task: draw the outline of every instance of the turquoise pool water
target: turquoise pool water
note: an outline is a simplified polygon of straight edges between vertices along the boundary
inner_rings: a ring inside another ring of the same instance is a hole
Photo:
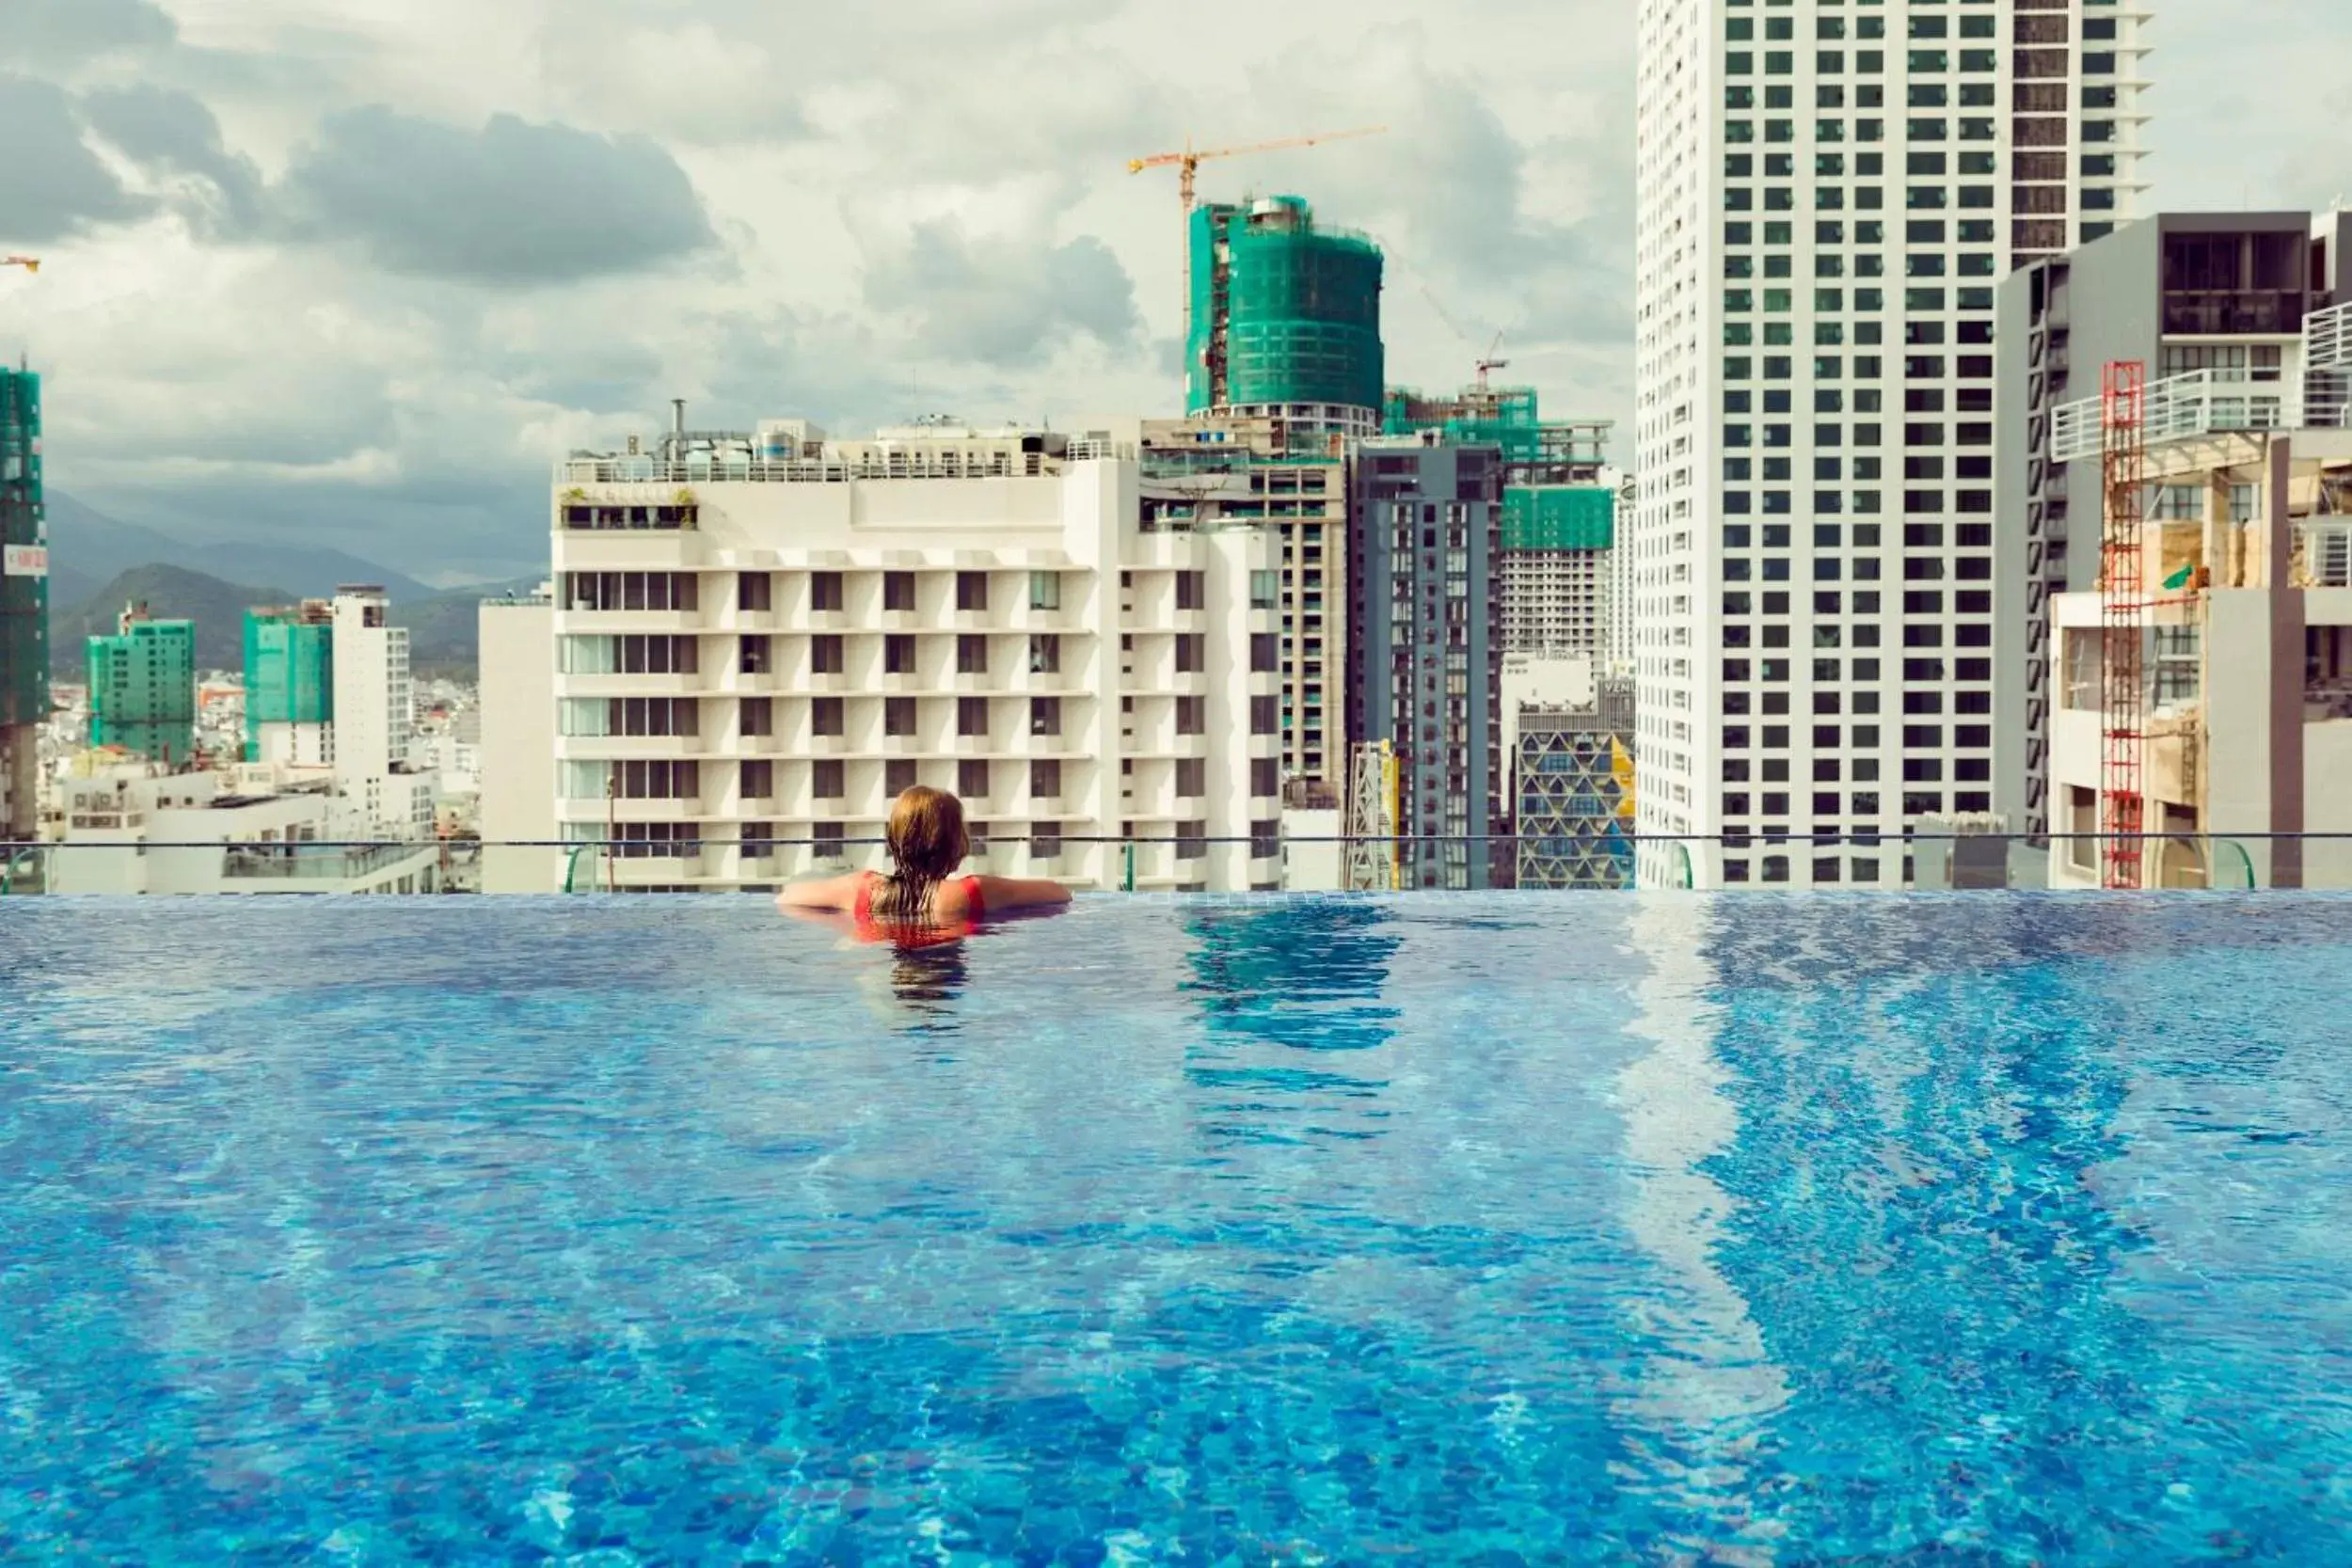
[[[1238,906],[1107,899],[904,961],[739,901],[11,902],[0,922],[0,1558],[82,1562],[1055,1563],[2352,1562],[2352,904],[2322,898],[1590,898],[1499,895]]]

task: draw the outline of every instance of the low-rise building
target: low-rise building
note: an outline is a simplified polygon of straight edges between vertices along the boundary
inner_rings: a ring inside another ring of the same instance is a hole
[[[268,765],[246,765],[228,771],[171,771],[157,764],[136,762],[99,768],[58,785],[61,840],[42,852],[45,888],[50,894],[183,895],[407,894],[435,893],[439,886],[439,851],[432,845],[367,843],[366,825],[337,798],[325,775],[298,777]]]

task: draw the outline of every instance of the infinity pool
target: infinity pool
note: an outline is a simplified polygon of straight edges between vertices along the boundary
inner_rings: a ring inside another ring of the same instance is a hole
[[[2215,895],[2159,900],[1453,897],[1226,905],[1109,899],[905,960],[740,901],[18,902],[0,910],[0,1557],[73,1562],[1228,1563],[2352,1561],[2352,903]]]

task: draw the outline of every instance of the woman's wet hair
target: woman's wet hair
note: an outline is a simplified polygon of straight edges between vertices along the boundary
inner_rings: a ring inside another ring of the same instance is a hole
[[[916,784],[898,796],[885,830],[885,845],[894,868],[873,900],[873,911],[900,925],[919,926],[929,918],[932,897],[941,884],[959,868],[970,851],[961,801],[950,793]]]

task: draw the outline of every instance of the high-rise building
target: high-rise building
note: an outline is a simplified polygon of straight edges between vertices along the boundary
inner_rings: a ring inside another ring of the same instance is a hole
[[[1142,526],[1151,532],[1250,525],[1267,530],[1279,553],[1281,771],[1286,793],[1312,795],[1339,785],[1344,771],[1343,688],[1347,623],[1348,464],[1343,438],[1332,434],[1293,434],[1286,420],[1267,416],[1204,414],[1179,420],[1143,420],[1139,426]]]
[[[1533,387],[1492,387],[1483,380],[1450,396],[1434,397],[1411,388],[1391,388],[1385,396],[1383,428],[1391,436],[1438,431],[1449,442],[1495,445],[1503,456],[1503,537],[1497,569],[1502,593],[1499,632],[1504,651],[1555,657],[1599,657],[1608,640],[1610,570],[1614,534],[1615,477],[1604,466],[1610,420],[1544,420]]]
[[[40,451],[40,377],[29,372],[0,369],[0,836],[18,843],[32,840],[39,826],[39,732],[50,711],[46,530]]]
[[[988,432],[933,423],[841,442],[795,421],[767,421],[755,432],[688,433],[682,426],[654,449],[577,456],[558,467],[553,499],[555,600],[542,639],[528,610],[484,610],[515,659],[543,650],[552,701],[556,835],[584,845],[619,841],[585,873],[623,888],[731,889],[770,886],[812,870],[883,863],[879,840],[893,799],[918,782],[962,797],[984,870],[1059,877],[1080,886],[1232,890],[1276,885],[1279,877],[1277,578],[1271,534],[1260,526],[1144,531],[1135,448],[1027,428]],[[485,737],[485,804],[505,800],[508,749]],[[485,667],[485,689],[516,677]]]
[[[1993,809],[1995,706],[1994,636],[1994,290],[2009,270],[2106,232],[2131,214],[2138,182],[2143,9],[2103,0],[1899,0],[1881,6],[1641,0],[1638,24],[1637,447],[1642,486],[1634,522],[1642,832],[1660,838],[1645,869],[1668,877],[1673,835],[1691,835],[1696,885],[1903,885],[1900,832],[1908,821]]]
[[[1304,198],[1284,195],[1238,205],[1211,203],[1194,209],[1189,229],[1190,309],[1187,351],[1187,411],[1270,417],[1283,420],[1294,436],[1318,431],[1364,436],[1377,429],[1384,382],[1380,308],[1384,259],[1376,245],[1362,235],[1319,227]]]
[[[378,832],[400,838],[429,839],[434,835],[433,781],[429,775],[413,766],[409,752],[416,730],[409,630],[391,625],[389,600],[381,586],[340,586],[332,606],[332,660],[333,764],[338,788],[360,806]]]
[[[310,600],[293,607],[247,611],[244,643],[246,760],[326,768],[334,763],[334,610],[330,601]]]
[[[1503,452],[1498,444],[1461,444],[1432,429],[1416,436],[1384,436],[1361,444],[1356,471],[1356,518],[1348,572],[1351,598],[1347,730],[1355,742],[1390,742],[1394,753],[1400,880],[1409,887],[1476,888],[1509,885],[1512,867],[1502,722],[1502,650],[1500,636]]]
[[[129,755],[173,767],[194,761],[196,724],[195,625],[190,620],[153,620],[143,603],[123,609],[115,634],[88,638],[89,741],[95,748],[118,748]]]
[[[2342,390],[2337,371],[2314,360],[2306,344],[2306,322],[2344,293],[2352,213],[2157,214],[2063,255],[2034,261],[2001,285],[1998,318],[1997,552],[2006,571],[1995,636],[2000,690],[2023,695],[1997,707],[1995,811],[2016,832],[2038,836],[2069,816],[2070,803],[2052,795],[2051,750],[2059,652],[2050,608],[2055,595],[2096,590],[2101,561],[2103,476],[2097,430],[2085,416],[2110,362],[2141,364],[2159,413],[2199,436],[2217,418],[2254,421],[2250,428],[2328,427]],[[2157,491],[2156,515],[2201,520],[2206,508],[2203,475],[2210,469],[2244,467],[2228,484],[2233,524],[2252,519],[2263,453],[2240,451]]]

